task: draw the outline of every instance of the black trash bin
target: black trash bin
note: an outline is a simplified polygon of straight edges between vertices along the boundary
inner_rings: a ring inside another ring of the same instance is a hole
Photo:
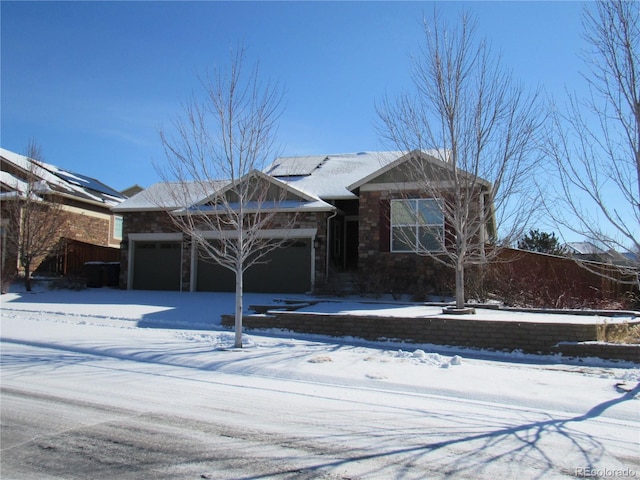
[[[109,262],[103,264],[103,282],[105,286],[110,287],[119,287],[120,262]]]
[[[86,286],[90,288],[99,288],[103,286],[103,270],[104,262],[88,262],[84,264],[84,273],[86,280]]]

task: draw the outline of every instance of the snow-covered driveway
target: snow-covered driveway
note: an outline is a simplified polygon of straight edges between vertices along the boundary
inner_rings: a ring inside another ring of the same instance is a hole
[[[355,344],[327,339],[270,334],[247,336],[245,350],[227,350],[232,335],[212,325],[210,330],[147,328],[150,313],[160,326],[188,312],[181,325],[195,324],[199,312],[226,308],[222,297],[166,294],[158,298],[144,292],[90,291],[62,293],[47,292],[27,297],[3,297],[1,338],[2,478],[16,479],[313,478],[480,478],[566,478],[597,475],[606,478],[640,478],[640,408],[638,367],[600,362],[587,365],[564,363],[553,357],[534,359],[508,355],[489,360],[469,358],[463,352],[431,351],[425,346]]]

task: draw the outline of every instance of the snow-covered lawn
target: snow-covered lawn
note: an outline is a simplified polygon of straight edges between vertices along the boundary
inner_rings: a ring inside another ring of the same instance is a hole
[[[378,448],[391,449],[402,446],[402,436],[385,437],[384,428],[377,432],[378,440],[372,445],[360,429],[369,421],[387,422],[377,417],[388,411],[388,395],[398,395],[396,406],[406,416],[397,429],[407,429],[407,441],[414,442],[409,413],[417,400],[438,419],[432,426],[440,445],[427,461],[449,465],[453,477],[466,478],[474,472],[453,469],[456,456],[472,455],[479,444],[461,438],[482,440],[484,473],[478,472],[477,478],[492,478],[505,472],[503,462],[522,462],[515,470],[523,478],[558,478],[584,475],[588,471],[640,478],[640,365],[591,359],[579,361],[550,356],[497,353],[422,345],[368,342],[270,331],[245,333],[243,350],[232,349],[233,333],[220,327],[220,314],[233,312],[233,295],[224,293],[143,292],[99,289],[78,291],[41,291],[32,294],[12,293],[1,295],[2,388],[24,388],[40,393],[70,391],[86,400],[101,401],[97,393],[77,391],[78,376],[58,375],[36,384],[25,375],[25,362],[35,376],[52,367],[52,351],[75,356],[74,365],[60,365],[56,372],[79,368],[82,358],[125,361],[144,370],[160,365],[172,370],[172,377],[202,375],[228,383],[228,376],[242,376],[244,385],[260,384],[261,405],[256,405],[256,418],[273,417],[275,405],[282,402],[283,388],[271,398],[266,385],[285,382],[315,394],[304,406],[311,411],[329,410],[339,388],[341,406],[331,415],[322,416],[322,428],[345,430],[344,417],[352,414],[353,426],[347,441],[371,449],[371,455],[379,455]],[[407,465],[391,457],[380,476],[360,467],[349,470],[353,478],[420,478],[421,461],[414,464],[416,475],[402,474]],[[326,303],[322,306],[342,312],[364,310],[406,315],[417,307],[392,305],[359,304],[351,303]],[[270,304],[276,296],[247,294],[244,304]],[[504,448],[528,453],[505,457]],[[131,375],[132,389],[139,379],[123,368],[121,376]],[[290,436],[302,435],[292,423]],[[204,410],[198,418],[205,423],[207,414]],[[422,414],[418,424],[428,429]],[[495,452],[495,468],[488,467]],[[43,352],[40,362],[34,352]],[[167,405],[178,400],[167,397]],[[346,401],[351,413],[344,411]]]

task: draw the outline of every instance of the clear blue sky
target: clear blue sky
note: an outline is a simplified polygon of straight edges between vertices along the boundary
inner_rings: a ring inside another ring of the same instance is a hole
[[[1,2],[1,147],[24,154],[29,138],[38,141],[47,162],[96,178],[119,190],[135,184],[145,187],[159,180],[151,163],[164,160],[157,131],[181,113],[180,102],[198,88],[197,75],[213,65],[228,65],[229,50],[242,42],[247,49],[247,62],[260,61],[262,76],[279,81],[286,89],[286,108],[281,121],[279,140],[287,155],[323,154],[378,150],[382,147],[373,127],[376,117],[374,104],[385,92],[393,94],[408,86],[409,59],[423,38],[422,15],[431,16],[435,5],[443,17],[454,20],[465,7],[476,17],[479,35],[486,36],[496,51],[502,52],[503,61],[526,86],[562,97],[565,85],[571,89],[582,82],[577,70],[584,69],[577,55],[584,46],[581,36],[582,2],[307,2]]]

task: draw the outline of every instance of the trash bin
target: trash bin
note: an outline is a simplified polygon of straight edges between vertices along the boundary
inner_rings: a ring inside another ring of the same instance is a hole
[[[119,287],[120,262],[109,262],[103,264],[103,282],[105,286],[110,287]]]
[[[103,286],[103,262],[88,262],[84,264],[84,273],[86,280],[86,286],[90,288],[99,288]]]

